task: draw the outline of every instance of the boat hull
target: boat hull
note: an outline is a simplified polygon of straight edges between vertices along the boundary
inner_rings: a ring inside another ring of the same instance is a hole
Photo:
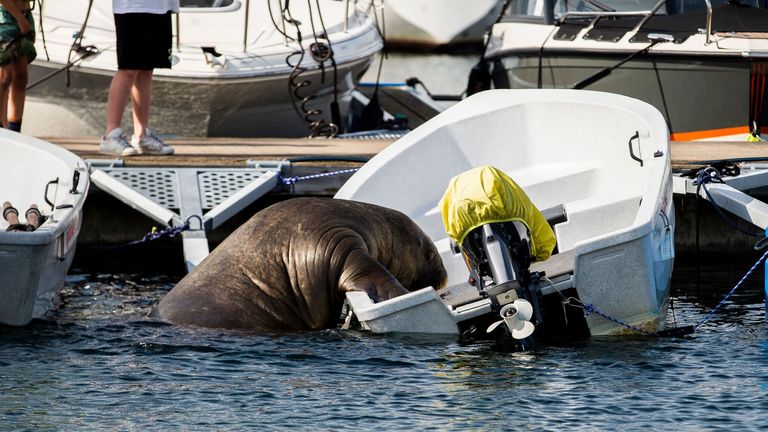
[[[23,214],[31,203],[37,204],[46,221],[33,232],[5,232],[5,225],[0,225],[0,324],[13,325],[25,325],[35,318],[42,318],[51,309],[74,257],[77,239],[81,228],[83,206],[89,185],[88,175],[84,162],[75,155],[49,143],[2,129],[0,134],[0,190],[3,201],[8,201],[18,208],[23,223]]]
[[[331,121],[331,102],[338,102],[340,116],[346,116],[353,86],[363,74],[383,44],[374,22],[357,7],[331,0],[286,4],[282,14],[277,2],[245,2],[236,0],[222,5],[218,2],[183,8],[173,18],[172,68],[154,69],[150,126],[160,134],[194,136],[263,136],[298,137],[329,132],[321,127]],[[109,2],[70,1],[58,2],[36,10],[41,36],[36,42],[39,57],[31,64],[25,116],[24,132],[35,136],[68,135],[102,135],[106,124],[106,105],[111,79],[117,69],[114,20]],[[130,110],[125,110],[122,125],[130,134],[132,116]],[[72,35],[81,33],[80,50],[73,43]],[[346,118],[338,119],[343,131]],[[311,122],[320,122],[318,127],[309,128]],[[85,27],[82,19],[89,16]]]
[[[289,89],[289,75],[278,74],[245,78],[202,79],[155,76],[153,83],[153,99],[151,127],[163,134],[186,136],[266,136],[287,137],[307,136],[313,133],[304,115],[299,115],[300,101]],[[26,117],[46,120],[25,123],[24,132],[34,136],[89,135],[102,135],[104,127],[108,89],[113,75],[106,71],[80,67],[71,69],[69,87],[63,74],[30,91],[27,96]],[[311,84],[301,89],[300,96],[315,95],[305,107],[320,110],[321,115],[311,115],[310,119],[331,122],[331,103],[337,99],[341,113],[348,112],[353,85],[368,68],[373,58],[366,58],[339,65],[336,97],[331,70],[308,70],[299,76],[298,81],[307,81]],[[40,61],[30,65],[30,82],[40,79],[61,66],[57,64]],[[131,130],[132,120],[130,110],[126,110],[123,124],[127,131]]]
[[[614,93],[639,99],[651,104],[664,115],[673,141],[737,138],[742,141],[749,132],[750,78],[751,60],[742,58],[707,56],[660,55],[643,57],[626,63],[604,78],[584,88]],[[614,66],[628,56],[631,52],[619,52],[612,54],[574,51],[570,52],[546,52],[541,62],[542,67],[541,78],[543,88],[570,88],[575,84],[607,67]],[[517,53],[508,51],[500,55],[509,80],[509,89],[529,89],[538,87],[539,67],[538,53]]]
[[[495,0],[486,0],[469,2],[452,0],[388,0],[383,7],[387,43],[394,46],[404,47],[429,48],[458,45],[480,45],[484,35],[498,16],[503,2]]]

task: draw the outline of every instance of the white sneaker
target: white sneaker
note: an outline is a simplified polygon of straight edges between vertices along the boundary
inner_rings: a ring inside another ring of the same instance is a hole
[[[151,129],[147,128],[145,137],[139,138],[134,134],[131,140],[131,145],[136,148],[139,154],[164,155],[169,155],[174,153],[173,147],[169,146],[158,137],[155,134]]]
[[[100,141],[99,152],[103,154],[127,156],[139,154],[137,150],[129,144],[127,138],[123,132],[122,128],[116,128],[105,135],[100,137]]]

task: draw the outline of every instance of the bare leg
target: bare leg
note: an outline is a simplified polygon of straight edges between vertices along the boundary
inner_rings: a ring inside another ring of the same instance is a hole
[[[41,219],[41,215],[36,204],[32,204],[26,212],[25,216],[28,224],[32,226],[36,229],[40,226]]]
[[[10,64],[0,68],[0,125],[3,127],[7,127],[8,101],[9,91],[13,75],[13,65]]]
[[[139,71],[135,70],[118,69],[112,80],[109,90],[107,109],[106,134],[114,129],[120,127],[122,120],[123,113],[128,102],[131,91]]]
[[[28,81],[28,62],[26,58],[20,58],[9,66],[13,70],[10,84],[9,99],[7,116],[8,122],[16,122],[20,123],[22,121],[25,102],[26,88]]]
[[[152,80],[153,70],[139,70],[137,74],[131,93],[132,108],[134,127],[134,135],[138,137],[144,137],[149,124],[150,110],[152,91]]]
[[[3,205],[3,216],[9,223],[11,225],[19,224],[18,213],[13,207],[11,203],[6,201]],[[9,208],[10,210],[5,211]]]

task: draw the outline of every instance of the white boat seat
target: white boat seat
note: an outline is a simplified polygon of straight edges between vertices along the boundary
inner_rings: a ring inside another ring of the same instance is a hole
[[[540,210],[542,214],[547,221],[551,227],[553,227],[558,224],[567,221],[567,215],[565,209],[565,207],[561,204],[541,210]]]
[[[474,302],[482,299],[476,287],[472,286],[468,282],[463,284],[453,286],[440,289],[437,292],[443,302],[455,308],[459,306]]]

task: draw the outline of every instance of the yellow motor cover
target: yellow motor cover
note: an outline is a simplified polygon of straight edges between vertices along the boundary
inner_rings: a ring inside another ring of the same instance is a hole
[[[447,234],[460,245],[471,230],[487,223],[521,221],[528,227],[531,235],[531,247],[534,261],[543,261],[550,257],[556,243],[556,236],[542,214],[535,206],[523,190],[506,174],[494,167],[485,165],[462,173],[452,178],[439,204]]]

